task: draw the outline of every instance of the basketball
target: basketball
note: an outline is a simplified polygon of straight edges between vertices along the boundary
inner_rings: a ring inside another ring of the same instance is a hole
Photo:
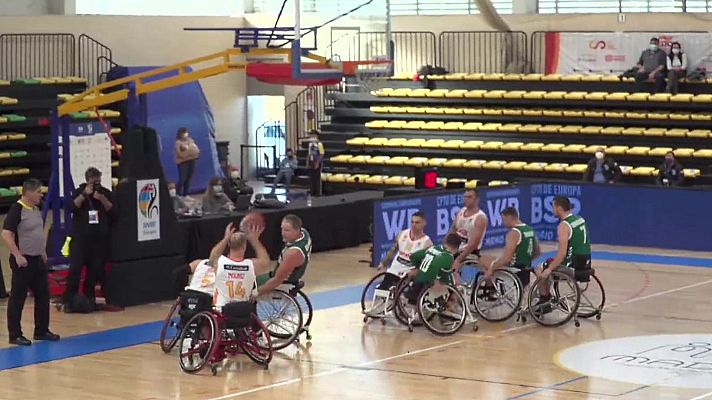
[[[250,225],[255,225],[264,228],[266,223],[265,218],[262,214],[256,211],[252,211],[247,213],[240,222],[240,231],[245,232],[245,228]]]

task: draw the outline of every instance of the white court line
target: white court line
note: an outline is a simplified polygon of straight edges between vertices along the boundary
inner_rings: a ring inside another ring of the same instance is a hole
[[[210,400],[222,400],[236,397],[290,384],[299,382],[307,379],[330,375],[340,373],[355,368],[363,367],[400,358],[440,349],[462,343],[463,339],[457,341],[451,342],[418,350],[400,354],[376,360],[365,362],[347,367],[342,367],[332,370],[322,372],[315,374],[289,380],[282,382],[235,393],[209,399]]]
[[[712,279],[709,280],[692,284],[681,287],[660,292],[627,300],[619,304],[610,305],[612,307],[635,302],[645,300],[649,298],[655,297],[679,291],[712,283]]]
[[[705,399],[711,397],[712,397],[712,392],[709,392],[709,393],[696,397],[689,399],[692,400],[700,400]]]

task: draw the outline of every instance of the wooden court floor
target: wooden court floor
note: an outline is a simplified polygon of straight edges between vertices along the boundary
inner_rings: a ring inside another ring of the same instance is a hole
[[[682,348],[692,339],[698,348],[712,348],[712,319],[712,268],[690,267],[689,259],[712,267],[712,253],[673,252],[649,249],[594,246],[595,251],[606,255],[605,260],[593,260],[598,274],[605,284],[608,306],[601,321],[584,320],[578,329],[571,323],[559,328],[545,328],[532,323],[522,324],[512,320],[501,323],[481,322],[477,333],[468,325],[451,337],[436,337],[421,327],[410,333],[396,322],[364,324],[357,303],[317,310],[312,326],[313,340],[278,353],[267,371],[242,356],[227,362],[215,378],[207,371],[195,376],[180,371],[176,354],[164,355],[156,342],[141,344],[0,371],[0,399],[202,399],[206,400],[239,399],[495,399],[712,399],[712,355],[700,350],[694,354]],[[365,283],[374,271],[358,260],[368,258],[368,246],[316,254],[306,276],[307,292],[342,304],[350,289]],[[171,305],[167,302],[131,308],[121,313],[65,314],[52,311],[52,329],[66,337],[88,333],[86,341],[99,340],[104,330],[161,320]],[[0,301],[0,357],[10,356],[5,328],[6,300]],[[649,350],[646,360],[618,352],[601,340],[619,339],[635,354]],[[28,303],[23,320],[25,332],[32,332],[32,302]],[[581,345],[596,347],[586,353],[575,350]],[[661,335],[698,335],[693,338]],[[30,352],[22,355],[30,360],[35,356]]]

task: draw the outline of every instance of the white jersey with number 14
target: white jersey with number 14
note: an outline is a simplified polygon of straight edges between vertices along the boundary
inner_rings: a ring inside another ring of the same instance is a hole
[[[244,302],[249,301],[251,296],[256,296],[257,292],[255,269],[251,259],[236,261],[225,256],[221,256],[217,262],[218,266],[216,271],[214,304],[219,308],[231,302]]]

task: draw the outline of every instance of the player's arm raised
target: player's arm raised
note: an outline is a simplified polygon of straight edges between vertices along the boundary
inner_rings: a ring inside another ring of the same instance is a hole
[[[212,268],[217,270],[217,264],[220,257],[224,252],[227,245],[230,237],[236,230],[231,222],[225,229],[225,233],[223,238],[213,247],[210,253],[209,259],[209,263]]]
[[[250,225],[245,228],[246,238],[255,251],[256,257],[252,259],[256,274],[260,275],[265,273],[269,270],[270,257],[268,252],[259,239],[264,230],[264,226]]]
[[[295,269],[304,263],[305,257],[301,250],[297,248],[291,248],[286,251],[282,260],[282,261],[275,272],[275,275],[262,285],[258,290],[259,295],[271,292],[274,289],[281,285],[292,273]]]
[[[556,268],[563,262],[566,256],[568,249],[568,241],[570,237],[571,233],[571,229],[569,224],[563,222],[558,225],[557,231],[557,241],[558,239],[557,253],[553,260],[549,264],[547,268],[542,271],[542,275],[546,277]]]

